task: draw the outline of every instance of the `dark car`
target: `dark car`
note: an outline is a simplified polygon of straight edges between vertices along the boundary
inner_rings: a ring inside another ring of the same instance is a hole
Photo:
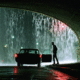
[[[15,59],[17,63],[17,66],[20,66],[24,64],[38,64],[38,67],[40,67],[41,63],[42,55],[40,54],[38,49],[20,49],[20,52],[15,54]]]

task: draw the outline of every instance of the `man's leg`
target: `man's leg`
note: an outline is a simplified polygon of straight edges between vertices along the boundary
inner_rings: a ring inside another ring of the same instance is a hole
[[[56,57],[57,64],[59,64],[59,62],[57,56]]]
[[[55,57],[53,55],[53,61],[55,65]]]

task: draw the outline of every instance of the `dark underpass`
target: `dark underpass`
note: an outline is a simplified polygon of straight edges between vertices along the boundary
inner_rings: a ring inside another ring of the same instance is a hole
[[[61,52],[59,51],[58,55],[59,55],[59,53],[64,55],[62,57],[58,56],[58,57],[60,61],[62,58],[62,62],[65,63],[69,62],[67,63],[75,62],[72,64],[68,64],[52,65],[40,68],[24,66],[22,67],[9,67],[11,66],[3,67],[5,66],[0,67],[0,79],[3,80],[10,80],[8,79],[17,80],[27,80],[25,79],[32,80],[52,80],[56,79],[65,80],[69,79],[72,80],[79,80],[79,74],[78,74],[80,71],[79,67],[80,65],[79,63],[80,59],[80,37],[80,31],[79,27],[80,23],[79,24],[80,19],[79,12],[80,12],[79,8],[79,4],[78,1],[73,0],[72,2],[70,1],[57,0],[53,2],[53,3],[49,1],[45,3],[44,1],[38,2],[29,2],[29,3],[24,0],[25,1],[9,2],[1,2],[0,5],[2,10],[2,7],[6,7],[5,11],[4,9],[5,13],[3,15],[5,14],[2,21],[2,18],[1,17],[2,25],[0,25],[5,27],[1,28],[3,27],[0,27],[2,32],[1,33],[2,35],[0,36],[2,40],[3,35],[4,36],[3,32],[5,32],[5,36],[3,40],[0,41],[1,42],[1,49],[3,53],[3,55],[0,60],[0,62],[2,65],[5,60],[6,62],[6,57],[4,59],[4,56],[5,54],[8,57],[7,62],[12,63],[14,59],[14,53],[18,52],[17,50],[25,47],[24,44],[25,44],[23,40],[18,36],[21,35],[22,35],[26,43],[25,35],[24,37],[21,33],[27,34],[25,27],[23,29],[24,24],[26,24],[30,27],[29,23],[21,21],[22,20],[24,20],[28,18],[30,19],[29,16],[25,17],[24,14],[31,14],[24,11],[23,10],[21,14],[24,16],[18,15],[17,15],[16,11],[13,11],[15,7],[17,11],[17,9],[29,10],[35,12],[42,13],[50,17],[44,17],[44,16],[37,14],[33,14],[33,25],[38,26],[34,29],[31,25],[32,28],[28,27],[29,31],[27,32],[31,34],[29,35],[33,35],[29,32],[34,32],[35,31],[37,35],[34,37],[40,36],[40,38],[34,38],[36,40],[33,41],[36,43],[30,43],[29,41],[33,39],[33,38],[28,38],[27,41],[28,41],[27,44],[36,44],[33,47],[37,48],[41,50],[41,53],[52,53],[50,49],[51,49],[50,46],[52,45],[49,45],[44,41],[48,42],[48,41],[50,42],[55,41],[56,45],[59,47],[62,44],[57,43],[58,42],[64,43],[64,46],[63,44],[60,48],[61,51],[61,48],[65,48],[66,49]],[[45,46],[42,50],[39,46],[43,46],[40,42],[39,43],[41,36],[45,38],[42,40],[44,45],[46,46],[46,50],[45,51]],[[17,34],[13,32],[18,32],[17,27],[17,25],[20,25],[19,28],[20,33]],[[67,25],[68,26],[67,31],[68,29],[68,32],[64,31],[65,27],[63,25]],[[56,29],[56,24],[58,24],[58,26],[63,26],[60,28]],[[72,36],[68,36],[68,41],[64,39],[67,39],[67,37],[65,33],[67,33],[67,35],[71,35]],[[15,47],[16,43],[15,45],[14,40],[19,45]],[[68,43],[67,44],[67,49],[65,47],[65,43]],[[70,54],[66,54],[69,53],[66,51],[69,50]],[[40,27],[40,24],[43,24],[42,27]],[[13,8],[13,10],[8,10],[11,8]],[[63,33],[56,31],[60,31],[60,29]],[[44,36],[40,33],[44,32],[42,33],[46,36]],[[61,34],[65,34],[63,36],[59,35]],[[32,46],[28,45],[27,47],[31,47]],[[40,21],[38,21],[40,17],[41,17]],[[44,28],[46,25],[47,27],[48,28]],[[54,34],[55,33],[55,36],[51,36]],[[5,20],[4,23],[3,22],[2,24],[3,20]],[[68,44],[69,42],[72,44]],[[8,12],[6,11],[7,9],[8,11]],[[15,26],[16,30],[14,28]],[[31,29],[33,28],[34,30]],[[8,15],[8,19],[7,17]],[[16,21],[17,19],[17,23]],[[60,21],[60,25],[59,23]],[[51,28],[50,26],[51,24]],[[42,29],[43,27],[44,29]],[[54,33],[53,32],[54,29]],[[19,41],[20,39],[20,43]],[[57,45],[59,44],[59,46]],[[64,57],[65,55],[65,59]],[[19,11],[18,12],[19,14]],[[39,23],[40,22],[42,23]],[[50,24],[47,24],[48,23]],[[6,28],[7,27],[9,28]],[[69,29],[70,28],[72,29]],[[46,40],[47,38],[47,41]],[[75,46],[77,47],[74,47]],[[61,71],[63,72],[60,72]]]

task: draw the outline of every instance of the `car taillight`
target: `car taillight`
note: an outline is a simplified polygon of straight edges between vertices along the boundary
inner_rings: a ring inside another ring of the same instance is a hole
[[[18,56],[17,52],[15,55],[15,58],[19,57]]]
[[[42,58],[42,55],[40,53],[39,57]]]

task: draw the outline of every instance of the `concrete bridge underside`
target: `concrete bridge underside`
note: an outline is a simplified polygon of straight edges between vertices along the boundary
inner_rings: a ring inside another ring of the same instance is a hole
[[[14,2],[0,2],[0,7],[4,7],[15,8],[26,10],[29,10],[35,12],[41,13],[51,17],[53,17],[65,23],[74,31],[78,38],[78,42],[79,46],[77,50],[77,59],[79,63],[80,59],[80,12],[78,4],[78,2],[75,4],[76,3],[72,4],[69,3],[68,5],[68,2],[66,3],[57,2],[58,0],[55,2],[46,3],[44,2],[26,2],[25,0],[21,0],[24,2],[19,2],[21,1],[17,2],[16,1]]]

